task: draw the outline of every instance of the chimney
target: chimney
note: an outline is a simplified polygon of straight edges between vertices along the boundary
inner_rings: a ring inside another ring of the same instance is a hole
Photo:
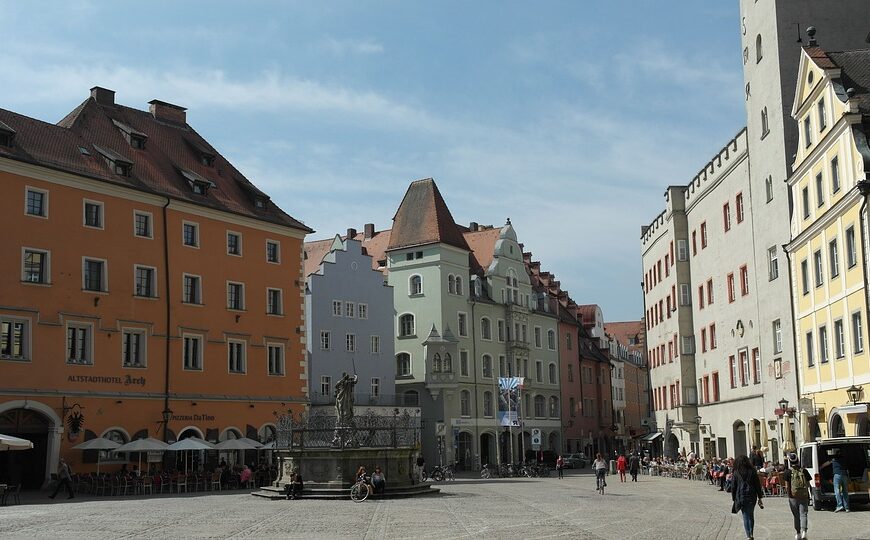
[[[356,229],[352,228],[348,228],[346,232],[347,236],[347,239],[354,239],[357,234],[357,233]]]
[[[172,123],[181,124],[186,124],[186,108],[182,107],[158,100],[155,99],[149,102],[149,110],[155,119]]]
[[[373,223],[366,223],[364,226],[364,235],[365,239],[370,239],[374,236],[375,228]]]
[[[97,86],[95,86],[90,89],[90,94],[91,98],[95,100],[98,104],[105,105],[114,105],[114,100],[115,92],[111,90]]]
[[[479,226],[477,222],[470,222],[469,228],[471,232],[477,232],[479,228]]]

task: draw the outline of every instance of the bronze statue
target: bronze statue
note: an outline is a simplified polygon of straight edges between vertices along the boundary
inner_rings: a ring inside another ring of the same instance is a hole
[[[335,384],[335,396],[336,426],[333,442],[334,445],[340,447],[352,445],[354,440],[355,432],[353,428],[354,406],[354,388],[358,380],[357,375],[351,376],[344,372],[342,378]]]

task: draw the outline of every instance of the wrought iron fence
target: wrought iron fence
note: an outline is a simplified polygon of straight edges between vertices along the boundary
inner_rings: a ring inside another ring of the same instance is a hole
[[[379,448],[412,447],[420,441],[420,418],[406,412],[390,415],[380,415],[370,411],[354,416],[351,426],[337,426],[337,417],[312,411],[297,417],[288,414],[279,416],[277,423],[276,449],[333,448],[341,445],[335,443],[338,432],[350,443],[343,446]]]

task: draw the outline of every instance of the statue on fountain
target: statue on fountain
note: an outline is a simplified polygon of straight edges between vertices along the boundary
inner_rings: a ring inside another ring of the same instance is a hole
[[[354,442],[355,429],[353,424],[354,410],[353,412],[354,404],[353,398],[354,394],[354,388],[357,383],[358,379],[357,375],[351,376],[343,372],[342,378],[335,384],[335,396],[336,426],[333,441],[333,446],[341,447],[352,446]]]

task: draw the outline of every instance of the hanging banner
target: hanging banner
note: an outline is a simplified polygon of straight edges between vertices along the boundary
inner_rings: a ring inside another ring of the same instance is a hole
[[[520,398],[520,393],[523,381],[523,377],[503,377],[498,379],[499,383],[498,417],[499,425],[504,426],[519,427],[519,422],[518,413]]]

